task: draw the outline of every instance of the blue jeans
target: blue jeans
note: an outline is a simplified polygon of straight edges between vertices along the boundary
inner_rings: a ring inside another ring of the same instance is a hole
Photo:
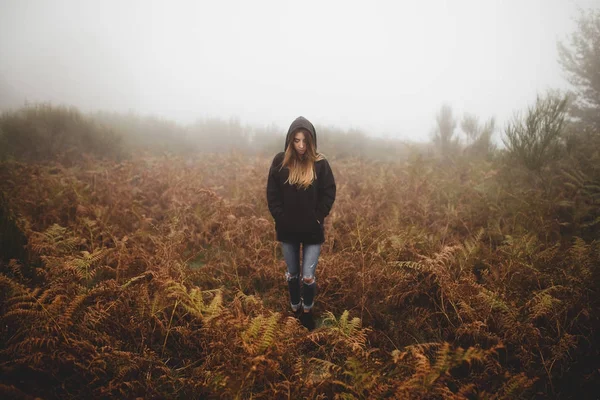
[[[315,272],[321,249],[321,244],[302,244],[302,262],[303,304],[304,310],[309,310],[313,307],[316,288]],[[297,310],[301,302],[299,273],[300,275],[300,243],[295,243],[281,242],[283,255],[287,265],[287,269],[286,278],[287,278],[291,304],[293,310]]]

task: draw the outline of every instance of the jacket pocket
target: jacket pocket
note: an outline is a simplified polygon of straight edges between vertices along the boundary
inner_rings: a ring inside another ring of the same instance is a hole
[[[310,216],[308,219],[308,227],[307,231],[312,232],[317,232],[321,230],[322,226],[319,222],[316,215],[316,211],[312,211]]]

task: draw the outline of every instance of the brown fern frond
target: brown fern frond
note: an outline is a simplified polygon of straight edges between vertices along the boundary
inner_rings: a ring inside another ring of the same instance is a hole
[[[35,298],[29,297],[22,300],[20,299],[8,299],[7,304],[8,313],[15,310],[24,309],[38,308],[38,304]],[[21,298],[23,296],[18,296]]]
[[[46,317],[46,313],[40,310],[36,310],[26,309],[19,308],[8,312],[4,316],[4,318],[18,317],[22,318],[27,317],[33,320],[42,320]]]
[[[114,268],[107,265],[103,265],[93,269],[90,274],[90,280],[96,283],[100,282],[107,279],[116,279],[117,272]]]
[[[35,304],[35,299],[32,294],[26,293],[28,294],[23,294],[14,296],[7,299],[4,303],[8,310],[14,307],[20,307],[22,303],[26,303]]]
[[[64,287],[64,285],[51,285],[38,297],[38,301],[43,304],[45,304],[49,301],[53,301],[52,299],[57,297],[61,295],[65,295],[67,292],[67,288]]]
[[[11,296],[16,296],[22,294],[27,294],[29,293],[25,286],[18,282],[10,278],[3,274],[0,274],[0,287],[2,287],[5,289],[3,291],[8,293]]]
[[[84,303],[93,293],[91,292],[86,292],[78,295],[70,301],[64,313],[60,316],[59,321],[63,326],[67,327],[73,325],[73,316]]]
[[[17,277],[22,280],[24,279],[23,270],[23,265],[20,263],[15,259],[10,259],[8,265],[8,269],[12,272],[13,276]]]
[[[17,343],[11,347],[11,351],[16,351],[22,353],[30,353],[43,350],[48,351],[54,350],[59,342],[56,337],[48,337],[29,337]]]
[[[490,397],[491,399],[498,400],[510,400],[518,398],[524,398],[525,396],[530,390],[538,378],[530,378],[523,372],[516,375],[511,376],[509,380],[503,385],[500,391]]]
[[[130,279],[120,287],[124,289],[132,285],[140,283],[147,282],[153,279],[155,275],[153,272],[149,271],[134,277]]]
[[[0,397],[7,399],[31,400],[35,400],[40,397],[35,397],[24,392],[20,389],[12,385],[7,385],[0,383]]]
[[[479,251],[480,247],[481,241],[485,232],[485,228],[480,228],[475,236],[471,237],[464,241],[463,245],[459,248],[462,254],[463,259],[468,260]]]
[[[398,261],[396,262],[390,262],[390,265],[393,265],[399,268],[404,268],[413,270],[418,271],[429,271],[430,267],[427,265],[419,262],[411,261]]]

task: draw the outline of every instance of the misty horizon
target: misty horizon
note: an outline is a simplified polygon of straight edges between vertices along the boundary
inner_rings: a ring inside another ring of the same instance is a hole
[[[370,135],[428,142],[440,105],[449,103],[458,119],[465,113],[475,114],[481,122],[495,116],[499,133],[514,114],[532,104],[536,96],[550,89],[569,90],[558,61],[557,41],[568,44],[579,12],[593,6],[593,1],[533,1],[523,5],[515,1],[487,3],[464,1],[448,4],[439,0],[401,6],[389,1],[369,4],[338,2],[295,4],[274,1],[251,3],[232,1],[215,4],[188,2],[105,2],[101,3],[8,1],[0,5],[0,84],[12,107],[22,105],[24,101],[71,105],[85,112],[102,111],[150,115],[188,125],[205,118],[238,119],[242,125],[287,127],[296,116],[303,115],[318,125],[360,130]]]

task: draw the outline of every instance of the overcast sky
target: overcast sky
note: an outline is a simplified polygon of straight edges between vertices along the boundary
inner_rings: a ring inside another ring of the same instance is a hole
[[[47,101],[74,105],[83,110],[133,110],[142,114],[154,114],[186,123],[205,117],[239,118],[243,124],[287,126],[299,114],[320,125],[362,129],[368,133],[428,141],[437,111],[444,102],[450,104],[458,115],[468,111],[484,119],[495,116],[502,128],[506,119],[535,100],[536,93],[567,86],[557,60],[556,44],[574,30],[579,7],[584,10],[599,5],[597,0],[555,0],[297,1],[232,1],[58,1],[0,0],[0,79],[30,101]]]

